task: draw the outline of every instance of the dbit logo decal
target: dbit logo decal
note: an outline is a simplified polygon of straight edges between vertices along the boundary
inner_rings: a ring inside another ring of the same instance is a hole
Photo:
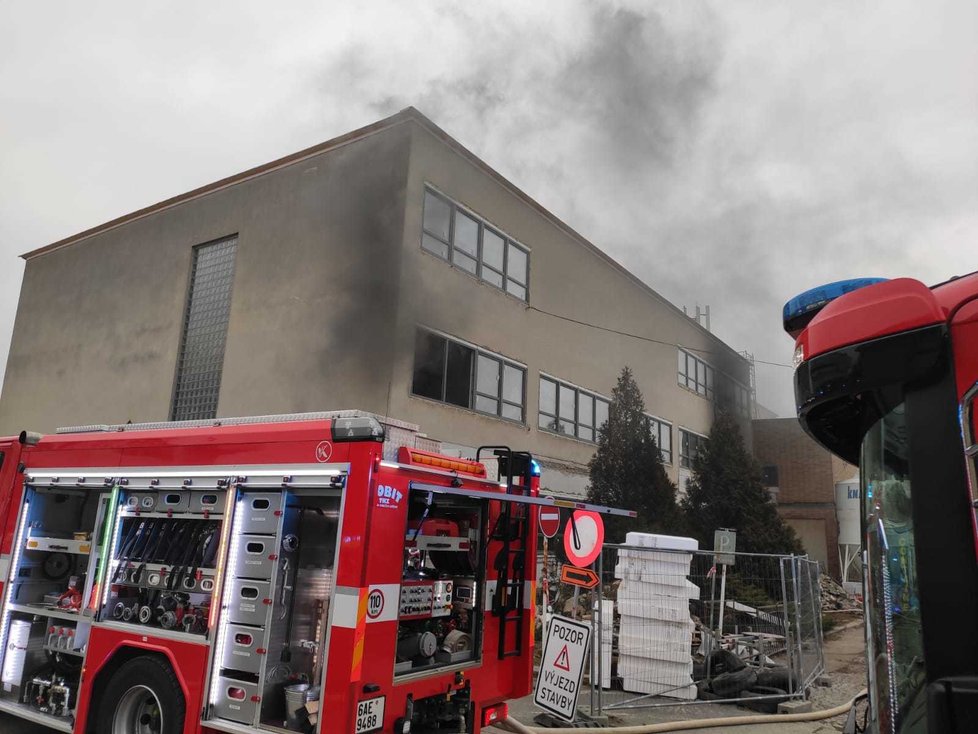
[[[393,487],[385,485],[378,485],[377,492],[377,507],[382,508],[397,508],[403,496],[402,492]]]

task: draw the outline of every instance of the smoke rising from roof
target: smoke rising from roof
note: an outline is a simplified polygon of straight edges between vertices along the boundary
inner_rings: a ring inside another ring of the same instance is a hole
[[[973,268],[973,244],[978,238],[978,43],[978,6],[968,0],[896,0],[880,5],[837,2],[776,4],[759,0],[571,0],[552,4],[373,3],[356,8],[298,1],[272,15],[257,1],[194,7],[194,24],[168,9],[140,5],[123,15],[106,8],[5,5],[0,11],[0,248],[0,361],[4,358],[21,269],[12,256],[177,193],[341,134],[412,104],[513,182],[678,305],[711,304],[713,330],[736,349],[747,349],[761,359],[789,363],[792,345],[780,329],[780,305],[814,284],[847,277],[912,275],[930,283]],[[790,369],[758,365],[759,397],[785,416],[791,412]]]

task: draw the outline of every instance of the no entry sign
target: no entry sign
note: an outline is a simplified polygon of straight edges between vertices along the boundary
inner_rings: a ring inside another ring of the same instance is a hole
[[[543,535],[548,538],[554,537],[560,529],[560,510],[556,507],[541,507],[539,513],[539,521],[540,529]]]
[[[583,668],[586,660],[591,631],[590,626],[562,616],[553,616],[550,621],[548,632],[541,660],[541,665],[534,693],[534,704],[567,721],[573,721],[576,710]]]
[[[599,513],[583,510],[575,510],[572,517],[565,528],[564,537],[564,548],[568,561],[577,567],[585,567],[593,563],[600,553],[604,538],[603,521]]]

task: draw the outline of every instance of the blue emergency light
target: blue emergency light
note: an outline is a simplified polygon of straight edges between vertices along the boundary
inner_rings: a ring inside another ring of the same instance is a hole
[[[885,278],[860,278],[839,281],[809,289],[789,300],[783,307],[783,323],[785,331],[793,337],[797,336],[822,308],[832,301],[841,296],[856,290],[889,280]]]

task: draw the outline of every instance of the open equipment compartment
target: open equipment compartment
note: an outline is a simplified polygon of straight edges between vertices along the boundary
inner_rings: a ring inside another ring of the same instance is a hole
[[[241,489],[235,498],[222,601],[221,622],[216,629],[208,717],[275,731],[308,731],[307,703],[320,700],[327,659],[327,623],[334,586],[344,476],[333,476],[320,487],[301,487],[284,490]]]
[[[3,657],[0,666],[0,708],[8,710],[26,709],[36,718],[55,728],[70,730],[77,701],[77,691],[93,616],[92,593],[100,551],[95,537],[110,496],[110,490],[103,482],[85,487],[85,478],[79,478],[73,486],[67,482],[62,487],[56,479],[26,482],[0,622],[0,643]]]
[[[478,660],[481,650],[484,575],[482,558],[485,550],[482,540],[486,535],[486,500],[413,490],[409,494],[408,516],[404,545],[404,557],[398,614],[397,653],[394,670],[396,676],[425,672]]]
[[[104,580],[104,599],[99,620],[148,627],[196,635],[207,634],[212,593],[217,585],[216,565],[221,536],[226,490],[209,488],[200,490],[163,488],[122,489],[115,513],[115,522]]]

